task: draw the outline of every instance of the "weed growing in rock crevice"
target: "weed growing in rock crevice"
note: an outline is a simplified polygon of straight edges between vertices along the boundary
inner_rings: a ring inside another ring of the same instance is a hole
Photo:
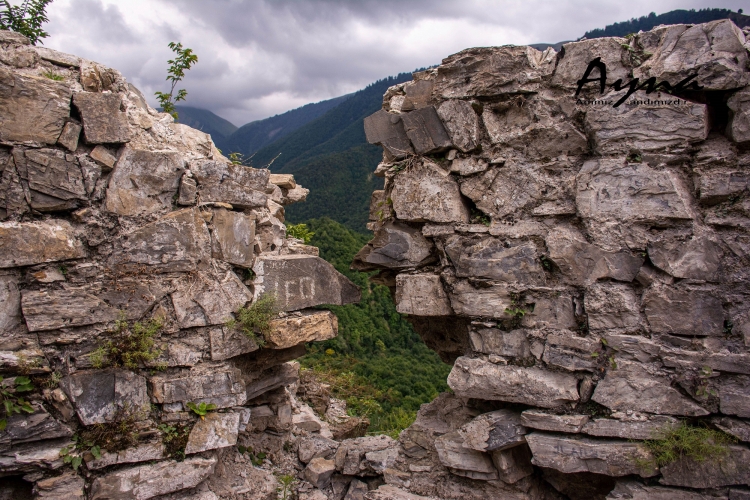
[[[644,444],[653,455],[653,463],[647,465],[654,465],[658,467],[662,467],[681,459],[686,458],[699,462],[709,459],[718,459],[728,453],[728,446],[736,441],[733,437],[707,427],[693,426],[683,422],[676,426],[668,426],[657,432],[653,438],[645,441]]]
[[[226,327],[233,328],[238,327],[245,335],[261,347],[265,344],[265,337],[270,331],[271,320],[278,314],[278,310],[275,295],[263,294],[254,302],[250,306],[241,308],[235,313],[236,319],[231,320],[226,323]]]
[[[0,375],[0,401],[2,405],[0,409],[3,413],[0,419],[0,432],[4,431],[7,425],[7,419],[16,413],[20,414],[22,412],[30,414],[34,412],[34,409],[29,402],[20,397],[19,394],[35,390],[32,383],[29,378],[22,376],[15,377],[12,383],[10,381],[4,383],[4,379]]]
[[[192,426],[185,424],[177,424],[173,425],[167,424],[159,424],[158,429],[162,434],[162,441],[165,447],[165,452],[168,457],[181,461],[185,459],[185,451]]]
[[[155,337],[164,325],[158,320],[152,319],[145,325],[137,321],[130,327],[124,316],[115,322],[115,328],[111,333],[112,337],[90,354],[89,358],[94,368],[101,368],[109,366],[137,369],[146,363],[153,361],[161,354],[161,350],[156,346]],[[159,365],[158,370],[166,367]]]

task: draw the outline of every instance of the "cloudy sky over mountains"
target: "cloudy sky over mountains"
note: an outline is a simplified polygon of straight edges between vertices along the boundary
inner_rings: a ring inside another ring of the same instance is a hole
[[[199,62],[188,74],[182,86],[188,90],[187,105],[208,109],[240,126],[302,105],[353,92],[383,77],[439,63],[442,58],[468,47],[575,40],[588,30],[654,12],[658,14],[675,9],[718,7],[736,10],[746,4],[745,0],[708,1],[686,0],[602,0],[594,1],[572,0],[504,0],[158,0],[55,0],[48,9],[50,38],[45,40],[45,46],[91,59],[118,69],[149,97],[157,90],[169,90],[164,80],[170,53],[166,43],[179,40],[198,54]]]

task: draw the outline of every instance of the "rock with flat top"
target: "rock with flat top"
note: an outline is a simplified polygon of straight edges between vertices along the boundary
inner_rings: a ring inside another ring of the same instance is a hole
[[[329,311],[303,311],[301,313],[271,320],[269,331],[265,336],[267,344],[263,347],[274,349],[285,349],[303,343],[317,341],[323,341],[331,339],[338,335],[338,320],[335,314]]]
[[[536,367],[526,368],[509,365],[497,365],[478,359],[458,357],[448,378],[448,385],[459,397],[520,403],[547,408],[553,408],[579,399],[577,388],[577,379],[572,375],[544,370]]]
[[[328,460],[321,457],[311,459],[304,471],[305,479],[315,486],[317,488],[322,489],[327,487],[330,483],[331,477],[336,470],[335,464],[333,460]]]
[[[190,169],[198,185],[198,192],[201,202],[224,202],[241,209],[259,208],[266,206],[267,198],[265,191],[268,185],[270,173],[267,169],[258,169],[216,160],[197,160],[190,163]]]
[[[492,237],[479,240],[466,240],[460,237],[454,237],[447,242],[444,248],[455,269],[457,277],[473,277],[486,278],[506,282],[517,282],[529,285],[539,285],[545,282],[544,271],[540,263],[535,244],[530,243],[514,244],[508,244],[500,239]]]
[[[62,379],[61,386],[67,394],[74,406],[79,418],[84,425],[99,424],[112,421],[118,416],[118,411],[127,408],[136,414],[145,408],[149,409],[149,403],[145,378],[128,370],[116,369],[88,370],[78,371]]]
[[[450,301],[444,289],[439,276],[423,274],[415,275],[407,275],[401,274],[396,277],[396,308],[399,313],[420,316],[447,316],[452,315],[452,311]]]
[[[462,199],[458,184],[439,167],[431,162],[419,162],[414,160],[415,164],[398,174],[391,195],[396,216],[399,220],[413,222],[426,222],[447,223],[452,222],[469,223],[469,210],[465,203]]]
[[[240,413],[236,412],[224,413],[211,412],[198,420],[191,430],[185,450],[186,455],[198,453],[209,450],[233,446],[237,443],[240,419]]]
[[[64,220],[54,219],[48,221],[30,222],[0,222],[0,268],[18,267],[85,257],[86,252],[82,243],[70,223]]]
[[[393,114],[387,112],[383,110],[380,110],[364,119],[364,128],[367,140],[371,144],[380,144],[394,159],[404,158],[409,154],[413,154],[413,149],[405,130],[401,115]]]
[[[473,449],[464,446],[464,440],[459,432],[452,432],[441,436],[436,439],[434,444],[437,451],[440,462],[454,474],[474,479],[489,480],[493,480],[498,478],[498,472],[495,468],[489,455]]]
[[[118,143],[126,143],[130,141],[132,136],[128,123],[127,115],[121,110],[122,98],[118,93],[79,92],[73,95],[73,103],[80,113],[82,121],[85,141],[89,144]]]
[[[551,414],[536,410],[527,410],[521,413],[521,423],[526,427],[539,430],[567,433],[571,434],[580,433],[585,424],[589,421],[589,417],[585,415],[559,415]]]
[[[522,425],[520,413],[510,410],[498,410],[480,415],[461,427],[458,431],[462,437],[464,446],[479,451],[487,452],[511,448],[525,443],[526,428]]]
[[[153,402],[161,404],[193,402],[197,404],[203,402],[215,404],[218,409],[242,405],[247,399],[245,386],[242,382],[242,372],[228,364],[204,364],[191,370],[182,370],[169,375],[154,375],[149,381],[151,398]]]

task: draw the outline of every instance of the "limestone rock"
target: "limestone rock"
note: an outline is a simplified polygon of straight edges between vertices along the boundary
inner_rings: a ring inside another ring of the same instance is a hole
[[[582,432],[593,436],[608,437],[635,440],[646,440],[651,439],[667,428],[675,425],[679,422],[675,418],[663,416],[657,416],[645,421],[627,421],[603,418],[595,419],[589,421],[582,427]]]
[[[552,80],[553,85],[575,89],[590,61],[599,56],[606,65],[607,71],[606,79],[609,83],[621,78],[625,82],[629,81],[629,55],[623,45],[628,43],[626,39],[617,37],[608,37],[604,38],[597,38],[564,44],[561,58],[557,64]],[[590,83],[583,89],[598,88],[597,83]],[[595,71],[591,76],[598,76]]]
[[[630,149],[645,151],[658,151],[673,147],[684,147],[691,143],[706,140],[709,129],[708,114],[706,105],[679,99],[680,104],[665,106],[659,103],[666,101],[672,102],[677,99],[669,94],[656,93],[647,98],[657,103],[632,103],[632,97],[618,107],[610,105],[595,107],[586,113],[586,124],[593,134],[596,151],[603,155],[616,153],[627,154]],[[616,101],[621,97],[619,93],[611,93],[602,98],[606,100]]]
[[[197,421],[190,433],[185,450],[186,455],[198,453],[209,450],[236,445],[239,430],[240,416],[239,412],[221,413],[211,412]]]
[[[536,367],[526,368],[509,365],[505,366],[497,365],[478,359],[460,357],[456,361],[448,378],[448,385],[460,397],[505,401],[532,405],[545,408],[553,408],[579,399],[577,388],[577,379],[570,375],[547,371]]]
[[[255,233],[255,218],[238,212],[219,209],[214,211],[212,222],[212,239],[214,243],[214,257],[244,268],[251,268],[254,260],[253,246]]]
[[[409,154],[413,154],[413,149],[405,130],[401,115],[391,114],[383,110],[380,110],[364,119],[364,127],[367,140],[370,144],[379,144],[395,159],[404,158]]]
[[[313,434],[313,435],[300,439],[298,447],[298,457],[302,463],[307,463],[314,458],[320,457],[323,458],[329,458],[334,455],[335,452],[339,445],[338,442],[319,435]]]
[[[34,488],[35,498],[46,500],[85,500],[85,483],[84,478],[73,472],[68,472],[58,476],[44,479],[36,482]]]
[[[128,370],[114,369],[79,371],[63,378],[61,384],[74,406],[79,418],[84,425],[89,425],[112,421],[117,415],[117,411],[127,407],[134,412],[140,412],[144,407],[148,409],[149,403],[145,378]]]
[[[323,422],[317,417],[312,409],[306,404],[300,402],[298,408],[299,412],[292,415],[292,423],[294,427],[311,433],[320,432],[323,427]]]
[[[396,487],[389,485],[382,485],[375,490],[368,492],[365,497],[366,500],[428,500],[428,497],[421,496],[413,494]]]
[[[31,207],[40,211],[54,211],[75,208],[81,201],[86,199],[86,192],[81,168],[74,157],[53,149],[42,149],[34,150],[30,149],[23,152],[14,149],[14,158],[20,178],[26,181],[31,192]]]
[[[278,307],[285,311],[302,309],[323,304],[341,305],[360,301],[360,290],[345,277],[335,270],[332,265],[318,257],[305,255],[284,255],[282,256],[263,256],[258,258],[253,269],[256,274],[255,287],[255,297],[265,294],[275,295]]]
[[[448,316],[452,314],[451,304],[438,275],[407,275],[401,274],[396,277],[396,308],[399,313],[420,316]]]
[[[569,229],[563,228],[557,228],[550,231],[545,239],[549,254],[549,258],[555,263],[570,282],[577,284],[588,284],[602,278],[611,278],[619,281],[630,282],[634,280],[644,261],[643,257],[634,256],[630,251],[608,252],[587,242],[583,236]]]
[[[619,362],[617,369],[610,369],[603,380],[599,382],[591,399],[613,410],[629,410],[668,415],[703,416],[710,413],[672,387],[668,378],[649,374],[641,365],[633,363]]]
[[[695,335],[702,336],[722,334],[724,325],[724,314],[721,299],[709,291],[657,286],[646,291],[643,298],[644,310],[652,332],[661,332],[682,335]]]
[[[592,352],[598,352],[600,345],[599,340],[591,337],[582,337],[566,332],[560,332],[551,334],[547,336],[546,343],[542,357],[543,361],[549,365],[556,366],[572,372],[581,371],[588,371],[595,372],[598,365],[598,360],[592,356]]]
[[[333,460],[328,460],[321,457],[311,459],[304,471],[304,475],[307,480],[317,488],[322,489],[327,487],[330,483],[331,477],[336,470],[335,464]]]
[[[181,490],[195,487],[208,477],[213,474],[217,459],[213,458],[190,458],[181,462],[167,461],[114,471],[95,479],[91,489],[91,500],[101,500],[115,498],[126,500],[143,500]]]
[[[528,285],[539,285],[545,282],[544,272],[539,261],[535,245],[528,243],[506,246],[501,239],[491,237],[479,240],[467,240],[457,237],[448,241],[445,247],[445,251],[454,266],[457,277],[481,277],[506,282],[518,282]]]
[[[393,202],[393,207],[399,220],[411,222],[424,222],[429,221],[439,223],[460,222],[469,223],[469,211],[462,200],[458,184],[436,165],[429,162],[415,165],[408,169],[399,173],[391,195]]]
[[[699,186],[701,203],[705,205],[715,205],[739,196],[747,189],[750,184],[750,176],[744,172],[733,171],[729,172],[725,171],[710,171],[701,173]]]
[[[702,461],[693,460],[688,457],[683,457],[661,468],[662,478],[661,483],[670,486],[679,486],[695,488],[714,488],[735,485],[745,485],[750,486],[750,470],[747,466],[750,456],[750,449],[744,446],[736,445],[729,445],[727,454]]]
[[[451,162],[450,171],[454,173],[458,173],[459,175],[466,176],[485,171],[488,167],[487,161],[470,157],[467,158],[456,158]]]
[[[0,140],[48,144],[52,145],[56,143],[70,114],[71,87],[66,83],[53,81],[47,78],[21,75],[6,68],[0,68]]]
[[[555,415],[536,410],[527,410],[521,413],[521,421],[522,425],[534,429],[555,432],[571,433],[573,434],[580,433],[585,424],[589,421],[589,417],[585,415]]]
[[[610,492],[605,500],[618,500],[622,499],[633,500],[710,500],[718,497],[706,495],[696,492],[686,490],[656,486],[645,486],[635,481],[618,481],[615,489]]]
[[[220,361],[258,350],[259,346],[254,340],[250,338],[237,328],[221,327],[211,328],[209,332],[211,355],[212,361]]]
[[[73,95],[73,103],[81,115],[85,140],[90,144],[117,143],[126,143],[130,141],[132,136],[130,131],[126,114],[121,110],[122,102],[121,96],[117,94],[109,94],[90,92],[78,92]]]
[[[192,177],[188,177],[185,173],[180,180],[179,191],[177,202],[178,205],[187,206],[194,205],[197,200],[197,182]]]
[[[331,311],[304,311],[299,316],[294,315],[272,320],[270,324],[270,332],[264,336],[267,343],[266,348],[277,349],[285,349],[301,343],[316,341],[323,341],[331,339],[338,335],[338,319]]]
[[[498,410],[482,414],[460,428],[458,432],[463,439],[463,445],[474,450],[487,452],[512,448],[525,443],[526,428],[522,425],[520,414],[510,410]]]
[[[92,470],[102,469],[109,466],[158,460],[165,458],[165,447],[162,442],[152,441],[153,442],[140,443],[136,446],[115,452],[110,452],[102,450],[100,458],[96,459],[91,453],[83,454],[87,469]]]
[[[645,164],[626,163],[618,159],[587,160],[577,177],[576,205],[580,216],[600,220],[613,219],[623,221],[657,222],[664,219],[689,219],[686,201],[676,187],[677,182],[671,173],[653,170]]]
[[[509,357],[527,358],[531,355],[530,346],[524,330],[515,330],[507,332],[494,328],[481,328],[470,332],[470,342],[472,350],[481,353]]]
[[[719,382],[719,395],[721,412],[725,414],[734,415],[744,418],[750,418],[750,381],[750,377],[741,375],[736,375],[732,376],[722,376]]]
[[[7,445],[7,440],[0,449],[0,471],[7,475],[17,475],[21,473],[37,473],[41,471],[52,471],[61,468],[64,464],[59,452],[63,447],[74,446],[74,441],[67,439],[58,439],[38,442],[34,442],[17,445],[11,449]]]
[[[240,308],[245,306],[252,298],[252,294],[235,273],[230,270],[223,274],[198,274],[199,281],[196,283],[188,279],[186,283],[171,294],[171,299],[177,321],[181,328],[187,328],[199,326],[224,325],[233,318],[233,314]],[[226,335],[221,340],[227,339]]]
[[[492,461],[499,474],[499,479],[503,482],[509,484],[513,484],[534,473],[534,468],[531,462],[532,456],[528,446],[523,445],[503,450],[497,450],[492,452]]]
[[[525,437],[533,455],[532,463],[540,467],[546,467],[555,469],[564,473],[589,472],[613,476],[623,476],[635,474],[645,477],[651,477],[659,473],[646,465],[637,465],[652,458],[650,452],[641,444],[624,441],[606,440],[596,440],[584,438],[571,438],[563,436],[534,432]]]
[[[508,317],[504,310],[513,305],[509,291],[505,287],[499,286],[495,286],[476,288],[467,282],[461,281],[453,285],[452,289],[449,294],[451,305],[457,315],[473,316],[497,318]]]
[[[715,417],[711,419],[711,423],[720,430],[734,437],[743,442],[750,443],[750,425],[747,421],[724,416],[722,417]]]
[[[190,208],[171,212],[155,222],[143,226],[126,236],[110,260],[110,266],[122,272],[133,271],[147,265],[150,272],[160,272],[195,271],[201,264],[206,265],[210,254],[210,238],[208,230],[199,210]]]
[[[18,414],[6,416],[7,424],[6,430],[3,437],[9,439],[11,445],[16,445],[22,443],[52,439],[72,437],[73,430],[53,417],[41,406],[34,406],[34,411],[30,414]]]
[[[640,324],[641,316],[639,312],[640,305],[632,288],[622,284],[597,284],[589,287],[584,298],[585,308],[588,315],[588,323],[590,328],[595,329],[628,328],[636,327]]]
[[[155,375],[149,381],[152,402],[161,404],[193,402],[197,404],[201,402],[212,403],[220,409],[244,404],[247,399],[245,386],[242,382],[242,375],[240,370],[227,364],[204,365],[191,370],[181,371],[171,375]]]
[[[540,183],[532,176],[524,164],[509,163],[500,168],[496,167],[488,170],[479,175],[462,180],[461,187],[461,193],[473,200],[482,212],[494,218],[501,218],[521,211],[539,201],[542,196]]]
[[[452,473],[474,479],[489,480],[493,480],[498,478],[498,472],[495,468],[489,455],[464,446],[464,440],[460,433],[455,431],[438,437],[435,441],[435,448],[437,451],[440,462],[452,472]]]
[[[237,208],[244,209],[264,207],[268,199],[265,191],[269,181],[270,172],[266,169],[258,169],[216,160],[197,160],[190,163],[190,170],[198,184],[198,194],[201,202],[219,202],[228,203]]]
[[[543,77],[551,73],[554,68],[554,51],[540,52],[528,46],[505,46],[501,47],[473,48],[459,52],[444,59],[438,68],[434,86],[434,94],[447,99],[454,98],[480,97],[531,92],[538,90]]]
[[[82,130],[82,126],[76,122],[68,121],[65,124],[60,135],[57,140],[57,143],[63,146],[70,151],[75,151],[78,145],[80,134]]]
[[[110,177],[104,206],[108,211],[125,216],[140,216],[166,210],[171,207],[173,198],[178,188],[180,179],[184,171],[184,162],[178,153],[166,151],[152,151],[140,150],[127,146],[121,153],[114,170]]]
[[[744,45],[745,38],[740,29],[730,20],[724,19],[703,24],[670,26],[662,31],[660,41],[653,55],[634,71],[634,76],[642,78],[656,77],[661,81],[668,81],[673,85],[693,74],[698,74],[694,80],[706,90],[725,90],[742,87],[750,83],[746,69],[748,55]]]
[[[269,178],[269,182],[281,188],[289,189],[293,189],[297,187],[295,180],[293,175],[289,174],[270,174]]]
[[[423,155],[442,151],[452,146],[451,140],[436,110],[433,106],[429,106],[401,115],[401,117],[406,134],[412,144],[417,155]]]
[[[86,252],[82,244],[78,239],[72,226],[66,220],[54,220],[34,222],[0,222],[0,268],[7,268],[32,265],[42,263],[81,258],[86,256]]]
[[[750,141],[750,118],[747,117],[750,115],[750,89],[746,88],[732,95],[727,101],[727,105],[731,111],[731,118],[727,128],[727,134],[731,137],[733,141],[738,143]]]
[[[381,268],[398,269],[422,266],[432,259],[433,244],[424,237],[419,229],[404,224],[388,221],[377,230],[373,239],[361,250],[355,256],[352,265],[354,269],[363,271]]]
[[[480,129],[479,118],[472,106],[469,102],[461,100],[448,100],[440,105],[437,109],[437,112],[450,137],[451,142],[462,152],[468,152],[473,150],[479,145],[480,135]]]
[[[705,237],[695,236],[687,241],[681,241],[674,239],[664,239],[650,243],[648,249],[649,258],[654,265],[677,278],[692,279],[710,281],[718,281],[721,267],[722,251],[716,243]]]
[[[378,473],[372,469],[366,458],[366,454],[372,452],[381,451],[395,446],[396,442],[390,437],[383,435],[377,436],[370,436],[353,439],[349,439],[342,441],[337,450],[334,458],[336,470],[343,474],[350,475],[369,476],[378,475]]]

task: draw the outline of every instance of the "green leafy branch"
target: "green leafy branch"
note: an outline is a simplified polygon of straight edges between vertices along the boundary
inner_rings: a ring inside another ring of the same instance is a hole
[[[6,7],[0,13],[0,29],[13,31],[21,34],[27,37],[34,46],[42,40],[50,35],[42,29],[42,25],[49,21],[46,12],[46,7],[54,0],[25,0],[19,5],[15,6],[10,4],[8,0],[0,0],[0,6]]]
[[[201,420],[205,420],[205,415],[212,411],[214,411],[218,408],[215,404],[202,402],[198,404],[193,402],[189,402],[185,404],[192,412],[199,416],[200,416]]]
[[[23,412],[29,414],[34,413],[34,409],[29,402],[17,395],[19,394],[33,391],[34,387],[30,379],[24,376],[17,376],[12,382],[4,383],[4,379],[0,375],[0,401],[2,401],[3,418],[0,418],[0,432],[4,431],[7,426],[7,419],[14,414],[19,414]]]
[[[83,461],[83,456],[86,452],[90,452],[97,460],[101,458],[101,448],[93,442],[80,437],[74,434],[73,439],[74,443],[61,449],[59,453],[65,464],[70,464],[77,473]]]
[[[287,237],[291,237],[296,238],[302,240],[305,244],[309,244],[311,240],[315,233],[309,230],[306,224],[297,224],[295,225],[287,225],[286,230]]]
[[[198,62],[198,58],[190,48],[183,48],[181,43],[170,42],[168,46],[176,55],[175,59],[168,60],[169,68],[166,80],[171,82],[171,87],[169,93],[155,92],[155,95],[160,104],[163,111],[172,115],[176,121],[179,116],[175,108],[175,103],[179,101],[184,101],[188,92],[184,89],[179,89],[175,95],[175,88],[178,82],[184,78],[185,72]]]

